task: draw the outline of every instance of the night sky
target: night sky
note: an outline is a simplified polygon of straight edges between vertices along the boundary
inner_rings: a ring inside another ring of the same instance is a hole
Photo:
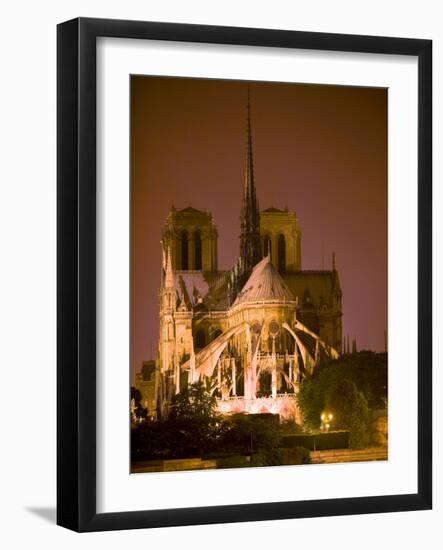
[[[343,333],[357,338],[358,349],[384,350],[384,331],[387,326],[387,89],[251,82],[250,87],[255,184],[261,210],[273,206],[296,211],[302,232],[302,269],[330,269],[332,251],[336,251],[336,262],[343,292]],[[246,111],[248,82],[133,76],[131,80],[131,350],[132,372],[140,369],[142,361],[156,356],[158,332],[158,289],[160,281],[161,257],[160,241],[163,223],[172,204],[178,209],[190,206],[211,210],[218,229],[219,269],[230,269],[239,254],[240,212],[246,149]]]

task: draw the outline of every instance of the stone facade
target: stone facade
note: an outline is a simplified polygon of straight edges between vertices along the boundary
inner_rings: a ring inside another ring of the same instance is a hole
[[[277,270],[281,273],[301,270],[301,233],[296,214],[287,210],[282,210],[272,207],[261,212],[260,217],[260,229],[263,254],[266,255],[270,254],[272,263]]]
[[[192,270],[217,271],[217,244],[218,234],[210,212],[189,207],[179,211],[172,207],[165,222],[162,237],[164,250],[170,250],[173,270]]]
[[[151,406],[155,402],[156,414],[166,417],[171,397],[189,384],[202,380],[218,398],[219,410],[225,414],[236,412],[255,413],[270,412],[279,414],[281,418],[302,422],[295,399],[300,381],[325,357],[337,357],[341,350],[341,291],[339,277],[333,258],[331,271],[302,271],[301,232],[295,212],[270,208],[259,211],[255,187],[252,157],[252,135],[248,105],[247,154],[241,214],[239,259],[231,270],[218,271],[217,252],[217,229],[211,213],[190,207],[180,210],[172,207],[165,221],[162,238],[163,251],[159,303],[160,331],[154,381],[143,381]],[[136,384],[142,392],[141,381]],[[156,393],[152,399],[152,387]]]

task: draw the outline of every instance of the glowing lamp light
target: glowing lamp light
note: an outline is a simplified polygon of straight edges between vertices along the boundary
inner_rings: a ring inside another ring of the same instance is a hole
[[[330,424],[333,418],[333,413],[323,412],[320,417],[321,419],[321,425],[320,427],[321,431],[329,431],[331,424]]]

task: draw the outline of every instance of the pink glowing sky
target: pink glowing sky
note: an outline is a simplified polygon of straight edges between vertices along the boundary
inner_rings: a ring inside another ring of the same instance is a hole
[[[270,206],[295,210],[302,230],[302,269],[330,269],[332,251],[336,251],[336,263],[343,291],[343,333],[357,338],[358,349],[384,350],[384,331],[387,326],[387,93],[386,89],[264,83],[250,83],[255,182],[261,210]],[[131,355],[132,371],[139,370],[144,359],[155,358],[158,334],[158,306],[157,295],[160,279],[160,242],[163,223],[172,204],[178,209],[190,206],[212,210],[219,233],[219,269],[230,269],[238,256],[240,227],[239,220],[246,148],[246,114],[247,86],[246,82],[150,77],[131,77]]]

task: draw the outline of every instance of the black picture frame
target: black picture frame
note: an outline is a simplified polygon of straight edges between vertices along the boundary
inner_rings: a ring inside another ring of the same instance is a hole
[[[79,532],[296,518],[430,509],[432,505],[432,175],[432,46],[431,40],[350,35],[134,21],[80,18],[58,24],[57,35],[57,184],[58,190],[57,213],[57,349],[57,524]],[[97,37],[106,37],[305,49],[317,50],[405,55],[418,57],[418,408],[418,489],[417,494],[234,505],[112,513],[96,513],[96,191],[96,41]]]

